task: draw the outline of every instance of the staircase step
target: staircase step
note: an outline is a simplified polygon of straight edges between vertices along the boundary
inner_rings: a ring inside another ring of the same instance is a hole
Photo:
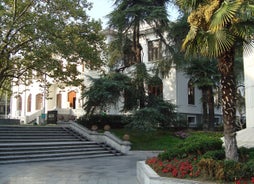
[[[67,142],[78,140],[75,138],[71,138],[67,139],[63,138],[59,139],[60,138],[45,138],[43,139],[12,139],[14,140],[10,139],[0,139],[0,143],[20,143],[24,142],[22,143],[29,142],[50,142],[63,141],[67,141],[65,142],[69,141]]]
[[[0,152],[21,151],[31,151],[36,149],[37,150],[51,150],[58,149],[56,150],[65,149],[77,149],[81,148],[80,149],[84,148],[89,149],[96,148],[100,145],[94,144],[90,144],[92,145],[86,144],[88,145],[82,144],[84,145],[62,145],[46,146],[25,146],[19,147],[21,146],[13,147],[0,147]]]
[[[54,155],[57,154],[59,155],[67,153],[81,153],[86,152],[87,154],[92,153],[102,152],[109,152],[101,147],[98,147],[94,148],[79,148],[73,149],[75,148],[69,149],[60,149],[42,150],[34,150],[24,151],[24,150],[12,152],[0,152],[0,157],[3,158],[6,156],[10,156],[10,157],[14,156],[18,156],[35,155],[39,155],[39,156],[43,154],[51,155],[54,154]]]
[[[31,158],[27,159],[11,160],[7,160],[1,161],[0,159],[0,164],[6,164],[23,163],[34,162],[51,161],[65,160],[82,159],[96,158],[103,157],[111,157],[116,155],[109,153],[108,154],[104,154],[88,155],[71,156],[59,157],[55,157],[39,158]]]
[[[97,144],[96,142],[87,140],[87,139],[78,133],[66,127],[55,126],[49,127],[45,126],[41,127],[33,126],[0,126],[0,164],[15,163],[29,162],[38,161],[61,160],[66,159],[89,158],[122,155],[114,149],[102,144]]]
[[[38,154],[40,153],[35,154],[25,155],[7,155],[1,156],[0,160],[4,160],[19,159],[23,159],[40,158],[56,157],[60,157],[75,156],[79,156],[84,155],[82,156],[88,155],[105,154],[112,154],[108,151],[103,150],[101,151],[88,151],[90,152],[82,151],[74,152],[58,153],[46,153]],[[114,155],[113,153],[112,155]]]
[[[68,139],[74,139],[72,138],[77,139],[74,136],[70,135],[59,135],[55,134],[57,135],[46,135],[48,136],[42,135],[20,135],[6,136],[2,136],[1,134],[0,139],[0,140],[3,139],[10,139],[8,140],[17,139],[63,139],[61,138]]]
[[[38,142],[24,143],[20,142],[22,143],[0,143],[0,147],[11,147],[28,146],[40,146],[44,145],[48,146],[65,145],[87,145],[92,144],[92,145],[96,143],[92,141],[76,141],[68,142],[60,141],[58,142]]]
[[[86,148],[87,147],[79,148],[68,148],[64,147],[60,148],[50,149],[44,150],[46,149],[29,150],[16,150],[2,151],[0,152],[0,156],[9,155],[20,155],[35,154],[39,154],[48,153],[46,154],[53,153],[62,153],[69,152],[88,151],[86,152],[93,151],[99,151],[106,150],[101,147],[96,146],[98,147]]]

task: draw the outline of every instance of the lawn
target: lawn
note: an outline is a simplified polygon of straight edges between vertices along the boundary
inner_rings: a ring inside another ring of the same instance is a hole
[[[125,129],[112,129],[111,132],[117,136],[122,139],[122,138],[124,134],[128,134],[130,136],[130,140],[129,140],[132,144],[131,149],[134,150],[167,150],[174,147],[174,146],[183,141],[184,140],[176,136],[174,131],[164,130],[160,130],[153,132],[144,132],[135,130]]]

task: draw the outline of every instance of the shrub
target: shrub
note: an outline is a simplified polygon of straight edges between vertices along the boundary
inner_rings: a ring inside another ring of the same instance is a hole
[[[200,160],[197,165],[198,165],[199,170],[201,170],[203,175],[207,178],[217,178],[215,179],[220,180],[224,179],[224,170],[223,163],[222,161],[218,161],[213,159],[206,159],[204,158]]]
[[[200,136],[196,136],[196,135],[191,136],[186,139],[187,141],[184,142],[182,146],[181,144],[180,147],[184,147],[187,153],[195,153],[202,154],[210,150],[215,150],[222,149],[222,143],[223,143],[221,139],[220,138],[203,134],[205,135]]]
[[[222,149],[218,150],[214,150],[206,152],[202,157],[203,158],[208,159],[221,160],[225,159],[225,151]]]
[[[127,117],[120,115],[104,115],[98,114],[96,115],[85,116],[83,117],[78,119],[77,122],[88,128],[89,128],[93,125],[97,125],[98,127],[98,129],[104,129],[105,124],[106,125],[108,125],[112,128],[117,129],[122,128],[126,125],[125,118]]]
[[[254,159],[250,159],[250,160],[246,162],[243,166],[243,170],[245,171],[245,178],[252,178],[250,177],[254,178]]]
[[[225,160],[224,163],[224,180],[227,181],[234,181],[238,179],[246,177],[245,176],[245,171],[246,167],[242,167],[245,165],[242,163],[231,160]]]
[[[175,157],[180,158],[184,158],[188,156],[190,154],[199,155],[203,154],[208,151],[215,150],[221,150],[222,148],[222,141],[220,138],[212,136],[206,135],[201,135],[195,136],[197,135],[192,135],[188,137],[187,137],[183,143],[179,144],[173,149],[166,151],[168,153],[163,153],[159,154],[159,157],[164,160],[167,159],[172,159]]]
[[[147,108],[143,108],[137,111],[133,114],[131,122],[127,125],[128,128],[135,129],[148,132],[149,131],[155,131],[158,127],[159,123],[163,120],[163,117],[162,117],[160,112],[157,110],[153,108],[149,108],[145,107]]]

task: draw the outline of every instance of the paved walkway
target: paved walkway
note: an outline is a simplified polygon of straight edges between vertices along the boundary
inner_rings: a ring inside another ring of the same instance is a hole
[[[87,159],[72,160],[60,161],[38,162],[15,164],[0,165],[0,184],[137,184],[136,175],[136,162],[154,156],[158,154],[157,152],[152,152],[134,151],[124,156]]]

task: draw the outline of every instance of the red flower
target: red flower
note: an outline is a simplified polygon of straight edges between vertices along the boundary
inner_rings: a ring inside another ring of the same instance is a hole
[[[254,183],[254,177],[251,178],[251,183]]]
[[[178,173],[178,171],[175,167],[172,172],[172,175],[175,177],[177,177]]]
[[[241,184],[241,179],[237,180],[236,179],[235,184]]]
[[[168,173],[170,171],[166,168],[165,168],[163,169],[162,170],[163,173]]]

